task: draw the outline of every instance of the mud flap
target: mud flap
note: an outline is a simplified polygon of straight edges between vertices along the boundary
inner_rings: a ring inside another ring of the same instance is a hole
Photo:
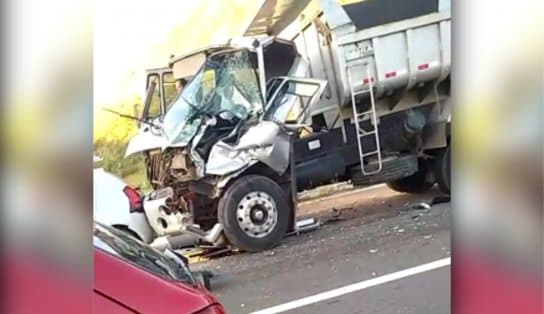
[[[290,180],[290,184],[291,192],[290,203],[292,207],[291,213],[292,215],[289,224],[288,232],[294,231],[295,229],[296,214],[298,205],[297,192],[298,191],[296,175],[296,165],[294,149],[294,136],[290,134],[289,139],[289,158]]]

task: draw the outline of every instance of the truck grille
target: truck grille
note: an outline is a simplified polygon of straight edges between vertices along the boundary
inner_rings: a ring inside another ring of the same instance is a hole
[[[163,154],[159,151],[154,151],[147,154],[146,159],[146,163],[147,177],[150,183],[154,189],[160,188],[164,186],[164,179],[169,162],[172,159],[167,155]]]

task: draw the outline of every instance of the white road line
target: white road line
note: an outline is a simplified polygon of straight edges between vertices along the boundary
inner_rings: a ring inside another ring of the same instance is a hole
[[[438,260],[425,264],[403,270],[367,280],[345,286],[313,295],[275,306],[250,313],[251,314],[271,314],[280,313],[297,308],[344,295],[350,293],[368,288],[393,281],[450,265],[451,263],[451,258],[447,258]]]

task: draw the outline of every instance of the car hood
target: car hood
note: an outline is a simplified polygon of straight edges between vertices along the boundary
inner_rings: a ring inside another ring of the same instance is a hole
[[[99,249],[94,248],[94,290],[140,313],[190,313],[197,312],[213,304],[218,303],[216,299],[205,291],[179,282],[164,279],[135,266]]]

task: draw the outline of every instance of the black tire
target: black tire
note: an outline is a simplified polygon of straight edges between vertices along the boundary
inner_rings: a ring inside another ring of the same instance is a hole
[[[436,157],[434,164],[434,170],[437,182],[441,191],[446,194],[450,195],[451,179],[451,156],[449,145],[447,148],[439,152],[439,153]]]
[[[426,192],[432,188],[436,181],[432,169],[432,165],[428,161],[420,159],[418,163],[418,171],[412,175],[403,178],[388,182],[387,186],[392,189],[399,192],[410,193],[414,193],[414,194]]]
[[[287,232],[291,211],[285,193],[277,183],[266,177],[258,175],[249,175],[237,179],[225,192],[218,202],[218,220],[223,226],[224,233],[231,244],[240,249],[251,252],[255,252],[269,249],[275,246],[280,242]],[[243,230],[238,221],[237,213],[240,202],[251,192],[264,192],[274,201],[277,214],[276,223],[266,236],[259,238],[251,236]]]

